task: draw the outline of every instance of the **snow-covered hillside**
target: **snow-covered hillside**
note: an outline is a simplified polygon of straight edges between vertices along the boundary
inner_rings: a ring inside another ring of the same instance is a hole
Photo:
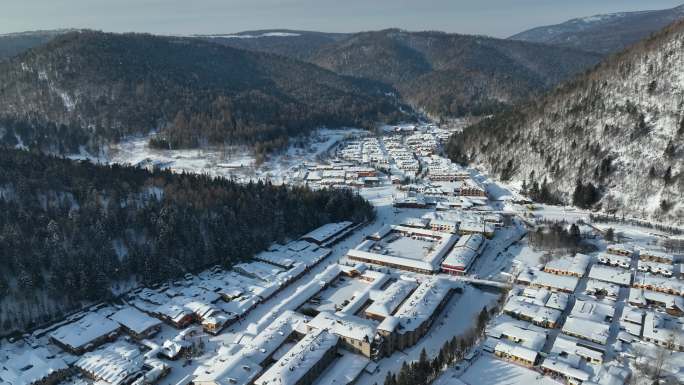
[[[613,13],[596,15],[572,19],[560,24],[538,27],[513,35],[509,39],[549,44],[582,49],[606,54],[619,51],[645,37],[684,17],[684,5],[669,9]]]
[[[597,206],[609,211],[681,223],[684,216],[684,172],[683,168],[684,136],[684,22],[681,22],[605,61],[592,71],[560,87],[542,99],[505,114],[488,119],[451,139],[450,153],[454,159],[479,163],[506,179],[534,179],[540,183],[544,178],[569,202],[578,180],[598,187],[602,197]]]

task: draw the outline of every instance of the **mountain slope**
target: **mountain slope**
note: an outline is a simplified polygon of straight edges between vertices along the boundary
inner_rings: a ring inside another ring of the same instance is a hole
[[[271,30],[246,31],[233,34],[221,35],[198,35],[198,37],[220,44],[235,48],[272,53],[303,60],[307,59],[316,51],[325,45],[330,44],[345,38],[349,34],[337,33],[333,33],[279,29]]]
[[[550,47],[536,44],[477,36],[450,34],[439,32],[407,32],[394,29],[355,34],[345,39],[321,47],[309,60],[314,63],[341,74],[377,80],[396,88],[404,99],[416,107],[423,109],[433,116],[456,116],[470,113],[479,114],[488,113],[526,98],[594,65],[599,59],[599,55],[576,50]]]
[[[549,44],[575,48],[607,54],[617,52],[674,22],[684,17],[684,4],[673,9],[618,13],[592,16],[583,18],[573,19],[560,24],[533,28],[510,37],[510,39]]]
[[[681,223],[684,216],[684,86],[684,22],[679,22],[602,63],[594,70],[560,86],[543,98],[481,122],[452,137],[448,147],[449,156],[456,161],[478,163],[504,179],[526,180],[528,187],[533,179],[540,184],[545,177],[551,189],[557,190],[564,201],[588,207],[599,206],[606,210]]]
[[[196,39],[154,36],[141,34],[113,34],[86,31],[61,35],[46,45],[31,50],[0,65],[0,116],[4,118],[5,133],[10,126],[28,146],[44,140],[46,134],[54,135],[55,139],[46,141],[74,151],[74,144],[88,144],[94,148],[99,143],[118,139],[127,134],[160,130],[160,140],[154,143],[176,147],[191,147],[206,143],[242,143],[278,146],[286,142],[288,136],[306,133],[308,129],[321,125],[343,126],[347,125],[366,126],[400,116],[394,98],[387,96],[391,89],[370,81],[343,77],[310,64],[274,55],[234,49]]]
[[[171,279],[216,265],[230,266],[246,259],[277,241],[294,238],[328,222],[341,220],[364,221],[373,215],[372,205],[347,190],[312,191],[305,188],[278,186],[267,184],[239,184],[232,181],[191,174],[176,174],[170,171],[149,171],[119,165],[103,166],[57,158],[29,152],[0,148],[0,293],[0,328],[6,333],[13,329],[47,321],[65,309],[80,305],[80,301],[100,301],[111,295],[108,289],[119,284],[153,283]]]

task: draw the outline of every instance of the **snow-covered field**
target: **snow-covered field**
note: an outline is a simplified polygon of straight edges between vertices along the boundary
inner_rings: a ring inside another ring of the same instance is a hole
[[[236,179],[242,181],[266,179],[278,184],[291,182],[292,175],[302,167],[305,162],[313,162],[322,156],[341,140],[347,137],[365,133],[363,130],[348,128],[350,129],[320,129],[311,134],[309,138],[303,141],[303,145],[293,144],[283,151],[268,157],[265,162],[258,164],[254,155],[248,148],[231,146],[210,146],[198,149],[161,150],[148,147],[149,137],[136,137],[127,139],[116,145],[106,155],[98,158],[86,157],[100,162],[134,165],[139,165],[143,167],[156,167],[181,172],[189,172]]]

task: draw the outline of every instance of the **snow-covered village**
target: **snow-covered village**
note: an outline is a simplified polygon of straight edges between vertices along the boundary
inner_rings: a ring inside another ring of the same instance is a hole
[[[374,203],[376,218],[368,223],[340,222],[327,224],[284,244],[275,244],[228,270],[219,266],[155,286],[131,288],[112,301],[94,304],[46,327],[2,340],[0,385],[96,384],[100,385],[403,384],[412,376],[432,376],[436,384],[623,384],[629,379],[647,379],[651,371],[662,371],[684,381],[684,304],[683,237],[621,218],[602,218],[578,209],[537,204],[519,193],[520,188],[499,183],[474,169],[459,166],[438,154],[450,132],[434,124],[387,126],[379,136],[360,132],[314,142],[308,150],[313,156],[299,156],[299,164],[276,179],[317,189],[331,186],[350,189]]]
[[[0,385],[684,385],[684,5],[681,0],[524,0],[346,1],[322,0],[5,0],[0,7]]]

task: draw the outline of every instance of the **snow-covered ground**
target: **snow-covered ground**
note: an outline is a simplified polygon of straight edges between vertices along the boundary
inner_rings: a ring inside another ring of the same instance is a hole
[[[366,132],[358,129],[324,129],[316,131],[298,145],[298,141],[281,152],[270,156],[262,164],[257,164],[254,154],[248,148],[231,146],[211,146],[195,149],[164,150],[149,148],[149,137],[135,137],[127,139],[112,147],[106,155],[95,158],[85,154],[76,158],[88,158],[98,162],[137,165],[144,167],[156,167],[181,172],[182,171],[236,179],[242,181],[266,179],[278,184],[290,182],[293,173],[300,169],[307,162],[313,162],[323,155],[342,139]]]

